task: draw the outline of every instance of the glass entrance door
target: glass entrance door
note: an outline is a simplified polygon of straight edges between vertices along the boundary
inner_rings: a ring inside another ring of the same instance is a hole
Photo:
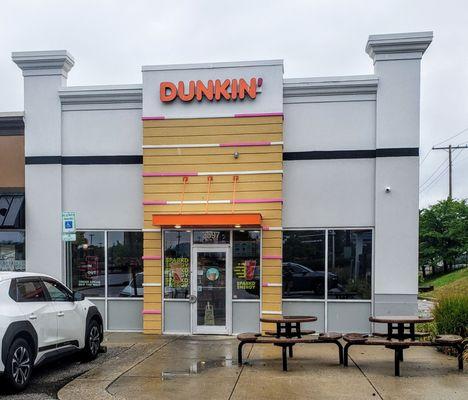
[[[231,278],[231,268],[229,246],[198,247],[193,249],[192,276],[192,333],[227,334],[231,333]]]

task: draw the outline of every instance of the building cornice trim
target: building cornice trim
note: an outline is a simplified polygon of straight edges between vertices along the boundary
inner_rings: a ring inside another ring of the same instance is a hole
[[[24,114],[21,112],[10,112],[8,113],[0,113],[0,136],[10,136],[24,135]]]
[[[357,95],[370,94],[376,94],[378,86],[378,78],[373,75],[361,75],[363,76],[341,77],[302,78],[296,79],[285,79],[283,87],[283,97],[286,98],[296,97],[319,96]]]
[[[59,95],[62,106],[81,105],[112,104],[133,104],[142,105],[142,85],[116,85],[114,86],[96,86],[70,87],[64,88],[59,91]]]
[[[52,51],[37,51],[15,52],[12,53],[12,60],[23,72],[23,76],[40,76],[61,75],[67,78],[67,75],[74,65],[74,58],[65,50],[56,50]]]
[[[365,49],[367,53],[374,61],[398,59],[420,59],[432,41],[433,37],[433,31],[427,31],[425,32],[399,33],[395,34],[370,35]],[[411,57],[400,57],[404,53],[408,53]]]

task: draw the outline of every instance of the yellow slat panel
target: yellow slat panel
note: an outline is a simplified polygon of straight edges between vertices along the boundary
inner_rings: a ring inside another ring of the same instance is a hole
[[[268,283],[282,284],[281,271],[280,269],[280,274],[275,274],[273,275],[267,274],[266,275],[264,270],[263,272],[263,282]]]
[[[161,314],[144,314],[144,319],[148,322],[160,322],[162,321],[162,317]]]
[[[236,196],[237,199],[252,199],[275,198],[281,198],[282,194],[282,191],[272,191],[260,192],[256,191],[254,192],[243,192],[243,196],[237,195]],[[169,194],[161,193],[151,195],[149,194],[145,197],[145,201],[155,200],[176,201],[182,201],[182,195],[171,193]],[[184,201],[206,201],[209,195],[205,192],[200,193],[185,193],[184,197]],[[233,196],[233,192],[219,192],[215,193],[210,193],[209,198],[210,201],[219,200],[231,200]],[[203,212],[205,206],[203,204]],[[211,203],[208,208],[211,208]]]
[[[276,277],[280,278],[282,275],[282,269],[279,267],[263,267],[262,271],[262,275],[266,283],[267,282],[275,282],[271,280],[271,278]]]
[[[234,159],[234,151],[230,154],[210,155],[193,155],[187,156],[183,155],[175,156],[144,156],[144,162],[145,168],[150,166],[165,165],[169,168],[174,165],[197,165],[220,164],[227,164],[235,166],[232,170],[237,170],[240,165],[246,164],[249,166],[253,163],[272,163],[277,162],[282,163],[282,152],[258,154],[240,154],[238,159]]]
[[[282,182],[282,174],[274,173],[270,174],[239,175],[239,183],[249,182],[253,183],[270,182]],[[179,184],[183,184],[183,177],[144,177],[144,185],[158,185]],[[195,184],[206,184],[207,180],[207,176],[189,176],[187,186]],[[228,183],[232,185],[233,179],[233,175],[223,175],[219,176],[213,176],[213,183]]]
[[[146,302],[151,303],[159,303],[160,305],[154,309],[160,310],[162,306],[162,300],[161,295],[153,294],[148,294],[144,296],[145,298],[145,304]]]
[[[162,325],[160,321],[156,321],[146,320],[147,315],[144,315],[143,328],[146,334],[147,329],[149,331],[154,331],[154,333],[160,333],[161,331],[161,325]]]
[[[276,303],[274,304],[281,302],[281,295],[275,294],[263,294],[263,296],[262,300],[264,304],[267,303]]]
[[[244,203],[242,204],[235,204],[235,213],[254,212],[261,212],[264,219],[274,219],[281,220],[281,215],[282,203]],[[144,220],[152,220],[152,214],[164,212],[166,214],[179,214],[180,208],[180,204],[173,205],[144,205]],[[205,204],[183,204],[182,214],[193,213],[205,214]],[[230,213],[232,210],[232,204],[209,204],[208,208],[210,213]],[[153,199],[150,198],[145,200],[151,201]]]
[[[145,297],[147,295],[154,294],[161,295],[161,287],[153,287],[149,286],[151,287],[144,287],[144,293]]]
[[[217,164],[180,164],[168,166],[166,165],[150,165],[144,164],[143,168],[145,173],[155,173],[168,172],[173,173],[180,172],[184,173],[191,172],[228,172],[247,171],[282,170],[282,162],[270,162],[260,163],[256,162],[237,164],[233,163]]]
[[[160,310],[161,308],[161,302],[154,302],[144,301],[144,310]]]
[[[253,134],[221,135],[214,133],[212,135],[198,136],[175,136],[155,137],[145,136],[143,142],[144,145],[163,145],[198,144],[221,143],[233,142],[260,141],[269,141],[273,142],[282,141],[283,137],[282,133],[266,133],[251,135]]]
[[[262,302],[262,311],[282,311],[281,303],[273,302]],[[267,317],[269,315],[264,314],[264,316],[266,316]]]
[[[188,148],[184,147],[178,148],[167,148],[143,149],[143,156],[151,156],[168,157],[177,156],[224,155],[231,155],[236,151],[242,154],[260,154],[281,153],[283,152],[282,145],[267,145],[263,146],[255,146],[225,147],[200,147]],[[210,143],[201,143],[205,145]],[[253,140],[249,140],[249,142],[253,142]]]
[[[238,182],[236,185],[236,192],[240,193],[254,191],[262,192],[271,190],[274,191],[282,191],[282,183],[278,181],[276,182]],[[172,193],[181,194],[183,187],[183,183],[173,184],[144,184],[144,191],[146,194],[155,193]],[[216,183],[216,176],[211,183],[211,193],[226,192],[232,193],[233,187],[233,182],[225,183]],[[185,193],[206,193],[208,188],[207,182],[199,183],[193,183],[189,182],[185,187]]]
[[[280,287],[263,287],[262,289],[262,293],[264,296],[267,295],[277,295],[281,297],[282,293],[282,288]]]
[[[282,124],[258,124],[256,125],[232,125],[210,126],[200,126],[178,127],[149,127],[144,129],[144,137],[151,137],[182,136],[184,137],[191,136],[203,136],[216,134],[217,135],[235,135],[244,134],[254,135],[256,134],[283,133]]]
[[[258,117],[236,118],[232,117],[210,118],[173,119],[157,120],[144,120],[143,123],[144,128],[149,127],[171,127],[180,126],[184,127],[203,126],[237,125],[271,124],[283,124],[283,116],[265,116],[263,117]]]

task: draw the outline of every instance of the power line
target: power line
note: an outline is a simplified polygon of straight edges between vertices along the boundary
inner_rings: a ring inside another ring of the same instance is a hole
[[[451,165],[450,164],[444,168],[437,177],[432,180],[424,189],[420,190],[420,194],[422,193],[431,187],[436,183],[451,169]],[[453,165],[454,163],[462,153],[460,152],[454,157],[451,163]],[[449,194],[451,199],[451,191]],[[450,179],[451,181],[451,177],[450,175]]]
[[[450,140],[462,134],[467,131],[468,131],[468,127],[464,129],[463,130],[439,143],[438,143],[432,147],[436,146],[439,146],[440,144],[445,143]]]
[[[442,161],[442,162],[433,172],[419,187],[420,189],[432,178],[445,163],[445,160]]]
[[[423,159],[420,164],[421,167],[422,165],[429,155],[431,153],[432,149],[430,149]]]

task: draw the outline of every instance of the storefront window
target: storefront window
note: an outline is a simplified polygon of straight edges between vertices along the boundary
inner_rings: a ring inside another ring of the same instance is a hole
[[[107,244],[108,248],[107,255],[107,297],[143,297],[143,267],[142,263],[143,247],[143,234],[139,232],[108,231]]]
[[[233,280],[232,287],[233,299],[260,299],[260,231],[233,231]]]
[[[371,299],[371,277],[372,255],[372,230],[328,230],[328,297],[336,299]]]
[[[164,294],[165,298],[187,298],[190,294],[190,259],[191,243],[190,232],[182,231],[164,231]]]
[[[76,232],[77,241],[70,243],[71,257],[69,268],[71,271],[71,285],[73,290],[82,292],[87,297],[105,297],[105,259],[104,232],[99,231]]]
[[[324,299],[325,291],[325,231],[321,230],[309,230],[307,231],[285,231],[283,234],[283,298],[299,298]]]
[[[0,231],[0,271],[25,271],[25,235],[24,231]]]

